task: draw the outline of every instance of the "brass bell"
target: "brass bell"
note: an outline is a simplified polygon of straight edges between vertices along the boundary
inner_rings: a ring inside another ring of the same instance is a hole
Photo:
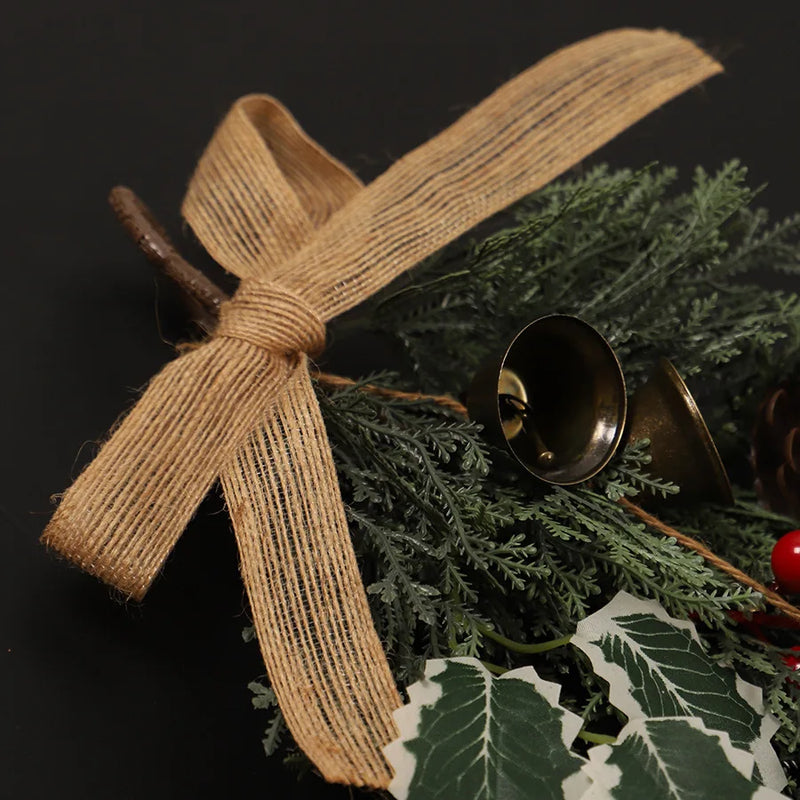
[[[646,438],[650,440],[649,452],[652,460],[647,470],[659,478],[677,484],[681,492],[666,499],[653,495],[641,499],[649,505],[667,502],[676,505],[685,505],[698,502],[714,502],[728,505],[733,504],[732,488],[718,451],[699,410],[685,383],[671,362],[662,357],[646,383],[639,387],[631,399],[628,426],[626,437],[630,441]]]
[[[467,394],[467,407],[470,418],[482,424],[488,437],[507,449],[522,466],[536,477],[549,483],[568,485],[585,481],[604,467],[617,449],[623,434],[627,405],[624,377],[613,349],[592,326],[575,317],[564,315],[551,315],[536,320],[523,328],[500,355],[486,363],[473,380]]]

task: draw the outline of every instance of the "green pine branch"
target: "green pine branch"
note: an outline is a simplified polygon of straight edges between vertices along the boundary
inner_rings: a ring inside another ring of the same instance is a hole
[[[666,497],[680,489],[650,474],[647,442],[633,442],[589,485],[557,487],[536,483],[483,441],[479,427],[432,403],[388,398],[364,392],[359,385],[335,390],[317,387],[373,617],[398,683],[404,686],[418,678],[425,658],[469,654],[505,669],[534,661],[539,672],[564,684],[563,700],[589,721],[611,714],[604,692],[580,655],[565,647],[526,656],[503,647],[501,639],[531,644],[571,635],[577,623],[621,589],[660,601],[671,615],[697,620],[712,652],[760,686],[781,727],[775,741],[788,764],[798,746],[798,683],[784,659],[797,634],[770,631],[762,640],[738,624],[728,611],[763,608],[761,598],[671,539],[647,529],[618,504],[619,498]],[[713,175],[697,169],[689,190],[677,192],[675,169],[610,170],[604,166],[553,184],[511,208],[480,241],[461,239],[391,286],[337,332],[340,339],[373,331],[393,342],[404,355],[397,374],[372,375],[368,382],[458,395],[483,360],[534,318],[555,312],[577,314],[599,329],[617,351],[631,390],[644,380],[659,356],[669,357],[688,380],[721,450],[734,466],[744,465],[754,410],[772,382],[796,373],[800,364],[800,306],[796,295],[760,287],[754,277],[766,268],[800,277],[800,215],[771,226],[766,211],[751,208],[757,193],[746,186],[744,169],[734,161]],[[664,519],[760,580],[769,581],[769,554],[775,538],[793,524],[760,508],[751,495],[739,488],[733,509],[704,505],[681,511],[663,511]],[[280,722],[273,717],[267,739],[273,746]]]

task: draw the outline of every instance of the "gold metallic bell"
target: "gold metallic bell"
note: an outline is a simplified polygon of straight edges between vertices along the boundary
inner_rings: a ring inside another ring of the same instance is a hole
[[[485,365],[475,377],[468,391],[467,406],[470,418],[482,424],[488,437],[507,449],[528,471],[541,480],[560,485],[574,484],[589,479],[605,466],[617,448],[623,435],[627,404],[624,378],[618,361],[611,347],[595,329],[578,318],[564,315],[552,315],[535,320],[519,332],[505,351]]]
[[[650,440],[649,452],[652,459],[647,471],[661,479],[680,485],[680,492],[667,498],[651,495],[640,499],[649,505],[664,503],[681,505],[699,502],[733,503],[733,496],[730,482],[716,447],[699,410],[686,385],[671,362],[661,358],[648,381],[637,390],[631,399],[628,428],[625,435],[629,441],[646,438]]]

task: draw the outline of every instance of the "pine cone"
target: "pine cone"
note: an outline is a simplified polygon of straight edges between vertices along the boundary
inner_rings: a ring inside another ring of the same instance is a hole
[[[758,410],[753,432],[750,459],[755,475],[755,489],[762,503],[771,510],[800,520],[800,383],[780,385],[771,391]]]

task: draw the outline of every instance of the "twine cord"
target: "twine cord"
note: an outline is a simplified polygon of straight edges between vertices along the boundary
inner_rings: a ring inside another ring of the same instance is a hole
[[[761,594],[768,603],[795,621],[800,622],[800,610],[775,592],[759,582],[716,554],[700,542],[668,525],[640,507],[623,497],[618,500],[619,504],[650,527],[669,537],[673,538],[685,547],[698,553],[708,562],[740,583]]]
[[[447,395],[433,395],[416,392],[402,391],[367,383],[361,383],[348,377],[322,372],[318,372],[313,375],[320,384],[332,389],[341,389],[358,385],[359,390],[385,398],[411,402],[431,402],[461,416],[467,416],[467,409],[462,403]]]

